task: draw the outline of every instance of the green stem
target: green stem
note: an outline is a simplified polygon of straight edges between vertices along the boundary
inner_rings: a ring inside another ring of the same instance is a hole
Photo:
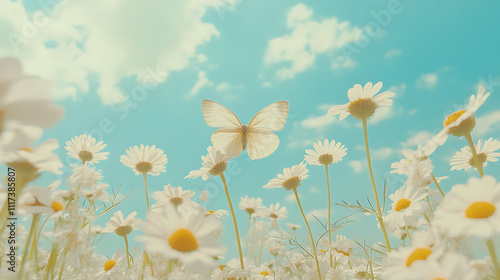
[[[439,183],[433,173],[432,175],[434,184],[435,184],[443,197],[445,196],[443,191],[442,188],[441,188]]]
[[[130,269],[129,250],[129,246],[128,242],[127,235],[123,235],[124,240],[126,248],[127,260],[128,268]]]
[[[240,259],[241,269],[244,270],[244,264],[242,251],[241,247],[241,243],[238,230],[237,223],[233,207],[230,197],[225,177],[223,173],[221,173],[220,176],[223,182],[225,190],[226,195],[231,212],[234,225],[235,229],[236,236],[238,248],[239,255]]]
[[[331,200],[330,187],[329,178],[328,165],[325,164],[326,181],[327,185],[328,201],[328,231],[329,243],[329,247],[328,252],[329,250],[330,263],[330,267],[333,267],[333,257],[331,249],[332,245],[331,226]]]
[[[385,227],[382,216],[382,213],[379,200],[373,172],[371,162],[368,139],[367,124],[367,118],[363,119],[362,120],[364,134],[365,146],[367,161],[374,194],[377,208],[377,214],[378,212],[377,218],[379,222],[381,229],[383,233],[387,248],[388,252],[391,252],[391,247]]]
[[[32,220],[30,229],[27,241],[26,242],[25,248],[23,251],[23,255],[22,260],[20,266],[20,270],[18,274],[18,279],[22,279],[22,276],[24,271],[24,267],[28,253],[28,248],[30,248],[30,244],[33,238],[38,222],[40,218],[40,214],[34,214]]]
[[[298,193],[296,188],[293,188],[293,189],[295,196],[297,202],[301,213],[308,229],[311,241],[317,268],[318,272],[319,280],[321,280],[322,279],[321,274],[319,262],[317,254],[315,242],[308,222],[301,205]]]
[[[147,213],[149,213],[149,200],[147,186],[147,180],[146,175],[147,177],[147,173],[143,173],[143,178],[145,190],[146,201],[147,205]]]
[[[483,167],[483,163],[481,163],[477,154],[477,153],[474,142],[473,141],[470,132],[463,136],[467,139],[467,140],[473,155],[473,160],[478,171],[481,177],[484,177]]]
[[[495,270],[496,280],[500,280],[500,267],[499,263],[495,250],[494,244],[492,239],[489,239],[485,241],[491,257],[493,265]]]

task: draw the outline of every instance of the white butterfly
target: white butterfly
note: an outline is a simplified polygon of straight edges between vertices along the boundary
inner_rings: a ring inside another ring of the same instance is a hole
[[[212,127],[221,127],[211,135],[211,140],[214,147],[228,155],[234,157],[238,156],[246,148],[251,159],[259,159],[264,158],[272,154],[279,146],[279,137],[271,131],[279,131],[284,127],[289,109],[289,105],[287,101],[280,101],[270,104],[255,115],[247,126],[242,124],[235,114],[225,107],[211,100],[203,100],[202,105],[202,110],[206,123]]]

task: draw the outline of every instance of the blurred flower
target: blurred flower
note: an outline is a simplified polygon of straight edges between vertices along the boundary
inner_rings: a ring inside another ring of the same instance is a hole
[[[35,214],[40,214],[45,213],[52,214],[57,212],[63,210],[62,204],[58,202],[53,200],[51,193],[49,189],[36,186],[26,186],[22,191],[17,202],[18,214],[22,215]]]
[[[496,153],[494,152],[500,149],[500,141],[490,138],[484,142],[484,146],[482,140],[478,140],[476,148],[478,157],[484,168],[486,166],[488,161],[493,162],[498,161],[497,157],[500,157],[500,153]],[[450,170],[460,170],[464,169],[467,170],[474,166],[475,169],[473,157],[471,150],[469,146],[465,146],[458,152],[455,155],[452,159],[450,165],[452,166]]]
[[[239,204],[239,208],[247,212],[249,215],[257,217],[261,217],[263,216],[265,211],[265,207],[262,204],[262,199],[260,198],[250,198],[249,199],[247,195],[245,197],[241,197],[241,200]]]
[[[353,258],[352,249],[355,245],[353,241],[349,240],[344,236],[340,235],[336,235],[336,240],[332,245],[332,249],[333,256],[336,261],[337,262],[343,265],[348,265],[349,261]]]
[[[0,59],[0,132],[11,129],[16,126],[34,126],[44,128],[51,126],[62,118],[64,111],[62,107],[53,103],[50,96],[47,92],[50,87],[50,83],[39,79],[35,77],[23,74],[22,67],[19,61],[13,58]]]
[[[197,213],[177,211],[172,204],[166,204],[163,212],[151,212],[144,227],[145,236],[138,238],[145,243],[146,249],[151,252],[158,252],[168,259],[176,259],[186,267],[190,272],[197,273],[207,273],[215,264],[214,257],[224,254],[225,249],[216,243],[220,236],[216,233],[221,225],[217,217],[210,215],[206,216],[203,210]]]
[[[348,90],[348,97],[350,101],[349,103],[342,105],[337,105],[330,108],[327,115],[340,115],[340,120],[344,119],[350,114],[354,117],[361,120],[369,118],[375,113],[376,109],[382,106],[388,106],[392,105],[392,101],[390,98],[395,95],[393,92],[387,91],[375,96],[380,90],[382,86],[382,82],[379,82],[372,86],[372,82],[369,82],[363,87],[359,84],[354,85],[354,87]]]
[[[299,225],[294,224],[290,223],[286,223],[286,227],[287,226],[293,231],[294,231],[301,228],[301,226]]]
[[[336,142],[333,139],[330,143],[326,138],[323,143],[320,141],[313,143],[314,150],[310,149],[306,150],[307,155],[305,155],[305,160],[308,164],[313,165],[329,165],[341,161],[346,154],[347,147],[346,149],[340,142]]]
[[[208,154],[201,157],[203,162],[202,163],[203,167],[198,170],[194,170],[189,173],[185,178],[195,178],[201,176],[203,180],[206,180],[212,176],[218,176],[222,174],[226,169],[227,163],[231,157],[226,155],[220,151],[211,146],[207,148]]]
[[[125,264],[124,260],[124,256],[122,256],[123,251],[121,250],[123,249],[118,249],[116,253],[112,256],[112,258],[106,261],[102,270],[97,273],[96,277],[99,277],[99,279],[124,279],[123,272],[124,264]]]
[[[403,278],[386,278],[389,279],[406,279],[410,280],[429,279],[442,279],[465,280],[473,280],[478,279],[476,270],[471,265],[467,258],[464,256],[454,252],[445,253],[440,259],[430,258],[421,262],[417,262],[408,270],[408,274]]]
[[[447,195],[446,195],[435,213],[434,225],[445,233],[453,237],[460,236],[476,236],[487,239],[492,237],[500,232],[500,183],[497,183],[494,177],[490,176],[486,176],[480,179],[476,178],[470,178],[466,185],[455,185]]]
[[[122,155],[120,160],[125,166],[130,167],[134,171],[135,175],[144,174],[150,174],[156,176],[160,174],[160,172],[166,172],[165,164],[168,162],[167,157],[164,153],[164,151],[158,148],[154,145],[150,147],[151,146],[145,146],[141,144],[139,149],[137,145],[126,150],[126,155]]]
[[[264,186],[264,188],[275,188],[284,187],[288,191],[296,188],[300,185],[302,180],[307,178],[310,175],[305,175],[310,171],[306,168],[306,164],[303,162],[298,165],[295,165],[291,168],[287,168],[283,169],[283,174],[278,174],[277,177],[270,180],[267,185]]]
[[[210,210],[206,211],[206,215],[213,215],[217,217],[218,218],[222,218],[224,216],[228,216],[229,214],[230,213],[226,210],[217,210],[213,211]]]
[[[60,147],[56,139],[50,139],[35,147],[21,147],[14,151],[2,155],[2,162],[16,169],[31,172],[39,172],[48,171],[58,175],[62,174],[61,169],[63,165],[58,156],[53,151]]]
[[[100,170],[98,171],[95,170],[95,167],[90,167],[86,165],[81,165],[73,167],[73,174],[69,176],[68,181],[71,185],[78,186],[85,188],[89,188],[102,179],[102,175]]]
[[[389,195],[389,198],[394,202],[390,205],[392,209],[388,211],[388,215],[384,219],[390,220],[394,220],[399,227],[412,226],[416,224],[420,216],[424,213],[427,208],[426,202],[423,200],[428,196],[424,188],[414,188],[410,186],[406,185],[399,189],[393,194]]]
[[[66,146],[65,148],[68,152],[67,154],[73,158],[81,160],[83,164],[87,163],[91,164],[98,163],[99,161],[107,159],[108,152],[99,152],[107,146],[106,144],[103,144],[103,141],[96,143],[96,139],[88,135],[80,135],[66,142]]]

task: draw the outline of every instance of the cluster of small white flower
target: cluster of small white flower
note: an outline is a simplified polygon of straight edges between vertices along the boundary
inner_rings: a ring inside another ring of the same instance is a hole
[[[239,146],[230,144],[233,154],[214,147],[208,147],[206,156],[202,156],[202,167],[189,173],[186,177],[207,179],[218,176],[223,183],[230,210],[207,210],[205,206],[209,201],[208,192],[200,192],[197,202],[193,200],[196,192],[167,184],[163,190],[154,192],[154,204],[149,203],[147,175],[156,176],[166,171],[167,157],[163,151],[155,146],[133,146],[121,158],[121,162],[137,175],[142,175],[144,183],[147,219],[143,221],[135,217],[138,211],[130,212],[125,219],[122,211],[116,211],[128,195],[119,195],[119,189],[109,194],[110,186],[102,182],[102,173],[95,165],[108,158],[105,145],[88,135],[78,136],[65,143],[68,155],[80,161],[64,184],[67,188],[57,189],[62,182],[58,180],[45,188],[32,184],[43,172],[61,173],[62,163],[54,152],[58,147],[58,140],[52,139],[35,146],[45,128],[55,124],[63,115],[62,107],[54,104],[46,93],[47,83],[23,74],[20,63],[14,59],[0,59],[0,162],[16,170],[16,214],[32,219],[30,229],[20,228],[17,235],[24,247],[19,248],[17,279],[312,279],[398,279],[423,280],[450,279],[459,280],[500,279],[500,269],[494,239],[500,235],[500,185],[493,176],[484,176],[483,166],[498,159],[500,142],[491,138],[474,144],[471,133],[475,125],[474,114],[489,96],[481,85],[477,95],[472,95],[467,107],[448,116],[444,122],[444,128],[427,143],[416,150],[403,150],[404,159],[391,165],[393,172],[408,177],[402,187],[388,196],[392,200],[391,209],[385,213],[373,175],[367,133],[367,120],[374,115],[380,106],[391,106],[394,93],[387,91],[378,95],[383,83],[356,85],[348,91],[349,103],[332,107],[327,115],[340,115],[340,120],[350,115],[362,121],[367,159],[376,207],[346,204],[342,206],[377,217],[385,243],[370,245],[334,233],[348,222],[344,221],[331,222],[329,165],[341,162],[348,149],[338,141],[326,139],[313,144],[313,149],[308,149],[302,163],[284,169],[263,188],[282,188],[293,192],[308,232],[308,242],[301,242],[301,225],[286,223],[286,229],[281,224],[287,217],[287,209],[278,203],[265,207],[261,198],[242,197],[238,207],[248,215],[247,237],[241,238],[225,175],[229,160],[245,148],[245,132],[264,137],[248,140],[251,158],[266,157],[278,147],[271,143],[266,151],[257,149],[258,141],[276,140],[275,135],[256,125],[272,117],[272,110],[279,112],[278,121],[267,123],[273,131],[281,129],[288,112],[288,102],[282,101],[270,105],[256,115],[248,127],[236,124],[239,120],[228,110],[212,101],[206,101],[209,122],[217,123],[212,110],[223,110],[226,115],[234,119],[235,129],[224,131],[238,136]],[[308,176],[307,164],[325,167],[328,198],[328,217],[323,235],[314,237],[300,201],[299,187]],[[438,183],[447,177],[434,177],[431,155],[446,139],[449,134],[467,139],[469,146],[462,148],[451,161],[452,170],[477,169],[481,178],[471,177],[466,184],[453,186],[446,194]],[[115,251],[111,258],[98,255],[95,251],[96,243],[102,234],[113,233],[124,241],[124,249]],[[226,250],[221,241],[223,231],[235,231],[239,258],[223,261]],[[7,235],[4,231],[9,213],[6,190],[0,190],[0,239],[5,242]],[[474,258],[467,243],[472,237],[481,240],[491,256],[482,259]],[[134,232],[139,232],[137,239],[144,245],[140,248],[129,248],[128,236]],[[96,220],[106,213],[114,213],[104,229],[97,226]],[[223,229],[222,219],[230,213],[235,229]],[[12,272],[2,270],[0,276],[13,279]],[[2,255],[8,250],[3,241],[0,247]]]

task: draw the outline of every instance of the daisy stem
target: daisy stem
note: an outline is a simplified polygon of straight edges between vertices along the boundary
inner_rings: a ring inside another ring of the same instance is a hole
[[[147,186],[147,174],[145,173],[143,173],[143,178],[145,190],[146,201],[147,205],[147,213],[149,213],[149,202]]]
[[[247,252],[249,240],[250,234],[251,217],[251,214],[249,214],[249,218],[248,225],[247,235],[245,247],[245,251],[244,255],[247,256]]]
[[[28,252],[28,248],[30,248],[30,244],[33,238],[34,233],[37,226],[40,218],[40,214],[34,214],[32,220],[30,229],[27,241],[26,242],[25,248],[23,251],[23,255],[22,260],[20,266],[20,270],[18,274],[18,279],[21,279],[23,274],[24,269],[24,265],[26,261],[26,259],[29,253]]]
[[[500,267],[499,263],[495,250],[494,244],[492,239],[489,239],[485,241],[491,257],[493,265],[495,269],[496,279],[499,280],[500,280]]]
[[[444,197],[444,193],[441,187],[440,186],[440,185],[433,173],[430,174],[432,175],[434,184],[435,184],[443,197]]]
[[[129,251],[129,246],[128,242],[127,235],[123,235],[124,240],[126,248],[127,260],[128,268],[130,269]]]
[[[428,196],[427,195],[426,199],[429,206],[429,208],[432,215],[433,213],[433,211],[431,202]]]
[[[328,165],[325,164],[326,181],[327,185],[328,199],[328,227],[329,247],[330,263],[330,267],[333,267],[333,258],[331,249],[332,245],[331,228],[331,200],[330,187],[329,178]]]
[[[243,256],[241,247],[241,243],[235,215],[232,203],[230,197],[225,177],[223,173],[221,173],[220,176],[223,182],[228,202],[231,212],[234,225],[235,229],[236,237],[238,248],[240,260],[241,268],[242,270],[246,269],[244,267]]]
[[[382,216],[382,213],[379,200],[376,186],[373,172],[371,162],[368,139],[367,124],[367,118],[363,119],[362,120],[364,134],[365,146],[368,167],[372,184],[376,203],[378,216],[377,214],[377,216],[380,226],[382,230],[387,247],[388,252],[391,252],[391,247],[385,227]]]
[[[313,250],[318,272],[319,280],[321,280],[321,273],[318,259],[315,242],[309,224],[302,208],[297,190],[297,188],[293,188],[293,189],[295,196],[297,202],[301,213],[308,229],[312,245]]]
[[[410,242],[410,245],[412,241],[410,233],[408,229],[408,226],[405,226],[406,233]]]
[[[473,160],[478,171],[481,177],[484,177],[484,175],[482,163],[481,163],[477,154],[476,148],[471,135],[470,132],[463,136],[467,139],[467,140],[473,155]]]

